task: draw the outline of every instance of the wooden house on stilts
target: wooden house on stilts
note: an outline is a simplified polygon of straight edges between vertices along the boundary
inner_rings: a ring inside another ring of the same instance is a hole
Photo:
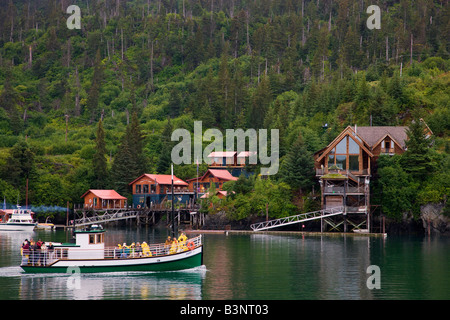
[[[349,223],[358,229],[366,223],[366,229],[370,229],[370,182],[378,157],[382,154],[390,155],[401,154],[406,151],[407,127],[399,126],[373,126],[366,127],[348,126],[326,147],[314,154],[316,175],[321,186],[321,201],[322,209],[329,209],[335,207],[344,207],[343,221],[327,221],[333,229],[339,229],[342,224],[346,232]],[[432,132],[427,126],[427,135],[431,136]]]

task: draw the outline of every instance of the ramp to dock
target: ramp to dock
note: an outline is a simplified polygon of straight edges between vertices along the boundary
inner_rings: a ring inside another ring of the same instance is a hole
[[[253,231],[259,231],[266,230],[274,228],[293,224],[319,219],[325,218],[333,216],[340,215],[344,214],[344,207],[340,206],[342,207],[337,207],[310,212],[286,217],[267,221],[253,224],[250,226]]]
[[[85,215],[81,218],[75,220],[75,226],[84,226],[93,224],[102,223],[127,219],[131,219],[136,218],[139,214],[139,210],[122,210],[118,209],[116,210],[112,210],[108,212],[101,214],[96,214],[92,216],[87,216]]]

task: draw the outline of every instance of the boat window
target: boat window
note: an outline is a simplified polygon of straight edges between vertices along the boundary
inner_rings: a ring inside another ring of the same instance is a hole
[[[103,234],[97,234],[97,239],[96,243],[103,243]]]
[[[89,237],[89,244],[95,244],[95,235],[94,234],[90,234]]]

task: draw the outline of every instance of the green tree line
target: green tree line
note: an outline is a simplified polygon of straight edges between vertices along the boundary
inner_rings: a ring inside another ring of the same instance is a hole
[[[69,30],[66,26],[68,1],[9,0],[0,3],[0,194],[9,203],[24,202],[26,181],[29,187],[28,202],[34,204],[65,206],[67,202],[81,203],[80,196],[90,188],[114,188],[125,195],[129,195],[128,183],[144,172],[167,173],[170,165],[171,131],[182,127],[193,133],[193,120],[201,120],[204,128],[255,128],[280,129],[280,172],[267,181],[251,180],[251,191],[234,193],[232,214],[237,218],[264,211],[263,201],[285,202],[286,207],[268,208],[274,216],[315,207],[314,196],[318,189],[314,178],[312,154],[325,146],[347,125],[409,125],[413,119],[423,118],[434,133],[435,143],[430,147],[436,155],[426,189],[423,184],[414,190],[423,201],[446,201],[446,191],[434,192],[433,184],[448,160],[449,104],[449,5],[441,1],[397,1],[379,2],[382,13],[381,30],[369,30],[366,26],[368,1],[351,0],[295,1],[201,1],[93,0],[80,3],[82,29]],[[197,167],[193,165],[176,166],[175,174],[186,180],[195,176]],[[406,163],[400,164],[411,181],[418,179]],[[269,195],[264,191],[272,188],[279,191]],[[392,168],[396,165],[388,161],[384,168]],[[249,200],[254,195],[266,198]]]

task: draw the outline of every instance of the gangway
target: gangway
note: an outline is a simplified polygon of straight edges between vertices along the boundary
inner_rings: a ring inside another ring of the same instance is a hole
[[[101,214],[94,214],[93,216],[89,216],[83,215],[83,217],[78,219],[74,221],[76,226],[84,226],[93,224],[102,223],[113,221],[117,221],[119,220],[136,218],[139,214],[139,210],[123,210],[117,209],[112,211]]]
[[[260,231],[278,227],[307,221],[325,218],[338,215],[344,214],[344,207],[336,207],[305,213],[300,214],[286,217],[267,221],[253,224],[250,226],[253,231]]]

